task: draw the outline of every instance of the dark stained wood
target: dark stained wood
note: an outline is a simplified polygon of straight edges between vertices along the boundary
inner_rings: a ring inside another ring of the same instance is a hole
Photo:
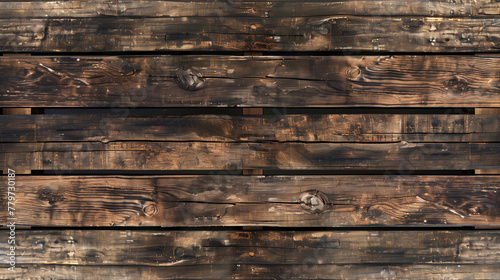
[[[244,1],[226,1],[216,2],[204,0],[190,1],[139,1],[125,0],[115,1],[103,0],[81,1],[69,1],[59,2],[55,5],[44,1],[18,1],[13,0],[0,2],[0,18],[74,18],[108,16],[113,17],[205,17],[209,16],[232,17],[247,17],[276,18],[288,16],[323,16],[328,14],[349,15],[375,15],[396,16],[400,15],[459,17],[498,16],[500,7],[498,3],[486,0],[451,2],[447,0],[431,1],[427,0],[413,1],[401,1],[389,0],[377,1],[373,0],[365,1],[360,0],[348,1],[326,1],[318,0],[314,1],[280,0],[264,1],[260,0]]]
[[[212,231],[106,230],[34,230],[18,232],[18,254],[16,258],[18,264],[116,265],[183,266],[187,268],[192,265],[243,264],[264,264],[323,265],[373,264],[380,265],[436,264],[494,264],[500,262],[500,238],[495,231],[327,231]],[[2,264],[5,258],[7,231],[1,236]]]
[[[237,279],[257,279],[261,280],[292,279],[418,279],[443,280],[443,278],[458,279],[500,279],[500,274],[496,264],[435,264],[397,265],[337,265],[333,264],[321,265],[276,265],[254,264],[210,265],[192,265],[188,267],[178,266],[126,266],[118,265],[114,266],[106,265],[87,266],[73,265],[46,265],[30,264],[16,266],[16,272],[12,273],[5,268],[0,270],[0,278],[9,279],[15,277],[15,279],[86,279],[90,278],[98,280],[124,280],[147,279],[212,279],[216,280]]]
[[[281,57],[273,56],[256,57],[234,56],[203,56],[75,57],[0,57],[0,106],[5,107],[114,107],[119,114],[125,115],[129,112],[115,107],[224,107],[228,106],[257,107],[375,106],[390,107],[500,107],[498,95],[500,88],[499,72],[500,57],[460,56],[396,56]]]
[[[476,264],[460,265],[445,265],[439,264],[417,265],[384,265],[313,265],[308,263],[300,265],[265,265],[255,264],[238,266],[238,270],[233,273],[233,279],[267,279],[271,280],[280,279],[417,279],[426,280],[430,279],[434,280],[451,279],[496,279],[500,277],[500,273],[495,265],[480,265]]]
[[[183,17],[145,18],[104,16],[85,18],[38,18],[0,19],[0,52],[106,52],[133,51],[313,51],[434,52],[493,52],[500,48],[500,29],[497,18],[475,18],[423,17],[419,16],[405,17],[362,17],[332,14],[325,14],[321,16],[309,17],[300,17],[288,16],[263,18],[257,17],[223,17],[219,16],[199,17]]]
[[[397,143],[371,144],[347,143],[281,143],[277,142],[267,143],[179,142],[137,142],[77,143],[55,142],[41,143],[0,143],[0,165],[1,169],[20,167],[32,170],[219,170],[252,169],[275,170],[283,169],[306,170],[310,169],[317,170],[355,169],[368,170],[447,170],[500,169],[500,143],[410,143],[405,141]]]
[[[367,266],[349,265],[345,266],[323,265],[299,265],[293,266],[249,265],[241,265],[233,279],[437,279],[475,279],[496,279],[499,275],[498,270],[492,265],[424,265],[402,266],[375,266],[371,265]]]
[[[500,226],[500,208],[498,204],[500,196],[499,176],[399,176],[388,174],[384,176],[238,176],[214,175],[186,176],[143,176],[139,177],[107,176],[32,176],[19,179],[19,187],[16,192],[19,199],[16,204],[22,211],[17,211],[18,225],[39,226],[184,226],[274,226],[303,227],[416,225],[420,226],[475,225]],[[5,222],[7,215],[6,204],[2,203],[0,215]]]
[[[358,114],[289,115],[278,114],[259,116],[201,115],[173,116],[137,117],[132,116],[124,117],[120,114],[108,115],[91,114],[81,115],[57,115],[0,116],[0,142],[45,142],[68,141],[108,142],[113,141],[202,141],[221,142],[270,141],[289,142],[293,141],[308,142],[396,142],[400,141],[413,142],[497,142],[500,138],[500,115],[462,115],[450,114],[436,115]]]
[[[138,266],[116,265],[106,265],[102,263],[96,265],[89,266],[73,265],[41,265],[37,264],[17,265],[14,273],[7,270],[7,267],[0,267],[0,278],[5,279],[26,279],[35,280],[58,279],[82,279],[105,280],[128,280],[145,279],[149,280],[158,279],[198,279],[203,280],[207,279],[220,280],[231,279],[231,272],[237,268],[235,264],[225,265],[195,265],[188,268],[181,266]],[[480,275],[493,275],[489,271]]]

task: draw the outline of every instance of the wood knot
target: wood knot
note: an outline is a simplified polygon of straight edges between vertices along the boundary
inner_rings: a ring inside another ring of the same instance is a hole
[[[184,248],[180,247],[177,247],[176,249],[175,247],[174,254],[177,259],[181,259],[185,254],[185,252]]]
[[[330,33],[330,28],[331,30],[330,24],[325,22],[326,23],[324,23],[319,27],[318,32],[323,35],[326,35]]]
[[[47,189],[43,189],[38,192],[38,199],[43,201],[47,201],[49,204],[54,205],[56,202],[61,201],[63,200],[63,196],[61,194],[57,193],[55,193]]]
[[[177,76],[176,81],[179,87],[186,90],[195,91],[201,89],[204,85],[205,81],[200,73],[195,73],[191,70],[189,69],[183,70],[185,69],[179,69],[177,72]]]
[[[456,77],[453,78],[445,82],[444,83],[445,87],[453,91],[454,92],[462,93],[468,91],[468,83],[462,79],[460,79]]]
[[[345,70],[345,75],[350,79],[354,79],[360,76],[361,74],[361,69],[358,67],[351,67]]]
[[[324,193],[314,190],[313,190],[305,192],[300,198],[300,201],[299,201],[302,208],[313,213],[319,213],[326,209],[326,205],[328,200],[326,195]]]
[[[148,204],[150,205],[145,205],[143,208],[144,213],[148,216],[152,216],[158,213],[158,207],[154,204]]]

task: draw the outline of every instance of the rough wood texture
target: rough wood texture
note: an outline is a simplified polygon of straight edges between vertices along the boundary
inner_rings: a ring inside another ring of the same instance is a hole
[[[200,231],[112,230],[33,230],[19,232],[17,237],[19,254],[16,258],[18,264],[116,265],[182,266],[199,265],[235,264],[278,265],[283,264],[306,265],[312,268],[317,265],[343,265],[356,264],[395,265],[424,264],[494,264],[500,262],[500,239],[496,231],[330,231]],[[1,251],[0,257],[3,264],[8,250],[6,242],[8,236],[7,231],[2,231],[0,247]]]
[[[400,141],[413,142],[497,142],[500,138],[500,115],[400,115],[396,114],[308,115],[284,115],[248,116],[202,115],[142,117],[122,117],[121,114],[109,115],[42,115],[20,116],[0,116],[0,142],[45,142],[68,141],[108,142],[113,141],[200,141],[223,142],[267,141],[289,142],[293,141],[308,142],[396,142]]]
[[[399,176],[388,174],[384,176],[228,176],[215,175],[187,176],[125,177],[109,176],[29,176],[19,180],[22,185],[16,192],[19,199],[16,205],[23,210],[17,212],[19,225],[38,226],[260,226],[298,226],[309,227],[387,225],[481,225],[500,226],[500,208],[498,204],[500,197],[499,176]],[[6,206],[3,202],[0,216],[5,223],[7,216]]]
[[[233,264],[223,265],[193,265],[188,267],[178,266],[138,266],[116,265],[106,265],[100,263],[97,265],[88,266],[74,265],[40,265],[36,264],[16,265],[16,269],[15,273],[8,271],[6,267],[0,267],[0,279],[25,279],[36,280],[59,279],[73,279],[84,280],[88,279],[99,280],[131,280],[144,279],[148,280],[165,279],[180,279],[187,280],[198,279],[203,280],[207,279],[214,280],[227,280],[232,279],[231,272],[237,269],[237,265]],[[471,269],[461,269],[469,274],[475,271],[476,267],[481,268],[485,267],[487,270],[479,275],[493,275],[488,265],[479,265]],[[251,278],[250,273],[242,277]],[[456,267],[459,265],[451,265],[451,267]]]
[[[53,279],[88,279],[90,275],[97,280],[176,279],[210,279],[219,280],[242,279],[277,280],[300,279],[392,279],[433,280],[452,279],[462,280],[479,279],[500,279],[500,272],[495,264],[486,265],[472,264],[428,264],[406,265],[337,265],[333,264],[323,265],[310,265],[306,264],[297,265],[234,264],[228,265],[192,265],[188,267],[178,266],[124,266],[120,265],[114,266],[104,265],[90,266],[66,265],[41,265],[33,264],[16,266],[16,273],[8,272],[6,268],[0,270],[0,276],[4,279],[28,279],[32,280]]]
[[[418,265],[389,265],[385,266],[379,265],[312,265],[307,263],[300,265],[240,265],[237,271],[233,273],[234,279],[263,279],[274,280],[278,279],[282,280],[291,279],[385,279],[397,280],[402,279],[423,280],[462,279],[466,280],[475,279],[498,279],[500,275],[497,265],[446,265],[440,264]]]
[[[500,58],[471,56],[395,56],[288,57],[206,56],[88,57],[83,58],[71,57],[0,57],[0,106],[5,107],[29,106],[34,107],[174,107],[218,106],[267,107],[367,106],[404,107],[500,107],[500,80],[498,75]],[[120,115],[128,112],[119,110]]]
[[[362,17],[343,15],[326,15],[314,17],[295,17],[286,15],[282,17],[261,18],[257,17],[176,17],[154,18],[148,17],[138,20],[133,17],[55,18],[42,18],[0,19],[0,52],[108,52],[131,51],[257,51],[355,51],[432,52],[492,52],[500,49],[500,28],[497,18],[468,18],[422,17],[418,16],[406,17]]]
[[[82,143],[51,142],[45,143],[0,143],[0,169],[21,167],[32,170],[219,170],[252,169],[277,170],[282,169],[324,170],[341,169],[376,170],[451,170],[500,169],[500,143],[475,144],[471,143],[410,143],[405,141],[397,143],[372,144],[344,143],[278,143],[233,143],[211,142],[132,142]]]
[[[260,0],[244,1],[226,1],[216,2],[204,0],[190,1],[169,1],[147,0],[137,1],[125,0],[115,1],[107,0],[67,1],[54,3],[53,1],[0,1],[0,18],[74,18],[107,16],[114,17],[213,17],[246,17],[277,18],[289,16],[323,16],[329,14],[347,15],[422,16],[467,17],[496,17],[500,12],[500,4],[487,0],[469,1],[426,0],[414,1],[376,0],[325,1],[320,0],[312,1],[282,0],[264,1]]]

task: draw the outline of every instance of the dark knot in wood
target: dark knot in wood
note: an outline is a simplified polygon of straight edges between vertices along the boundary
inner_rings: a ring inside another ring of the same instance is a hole
[[[155,215],[158,211],[158,209],[156,205],[154,204],[148,204],[143,207],[143,212],[144,210],[145,215],[150,216],[151,216]]]
[[[327,196],[325,194],[315,190],[311,190],[313,191],[308,191],[301,195],[300,200],[300,204],[302,208],[313,213],[319,213],[326,209],[327,200]]]
[[[345,70],[345,75],[350,79],[354,79],[360,76],[361,75],[361,71],[359,67],[351,67]]]
[[[48,203],[52,205],[59,201],[63,200],[63,196],[61,194],[52,192],[52,191],[47,189],[43,189],[38,192],[38,199],[43,201],[47,201]]]
[[[205,81],[200,73],[195,73],[189,69],[179,69],[177,72],[177,76],[176,81],[179,87],[186,90],[195,91],[200,89],[203,88]]]
[[[465,81],[456,77],[453,78],[449,80],[444,83],[445,87],[457,93],[462,93],[468,91],[468,83]]]

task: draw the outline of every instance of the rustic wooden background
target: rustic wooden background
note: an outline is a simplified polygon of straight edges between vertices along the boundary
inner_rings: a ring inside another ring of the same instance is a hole
[[[3,171],[0,195],[0,216],[3,226],[8,224],[7,170],[16,169],[16,272],[8,271],[9,229],[0,230],[0,279],[500,279],[500,2],[496,0],[444,0],[250,1],[116,0],[60,1],[0,0],[0,18],[0,167]]]

